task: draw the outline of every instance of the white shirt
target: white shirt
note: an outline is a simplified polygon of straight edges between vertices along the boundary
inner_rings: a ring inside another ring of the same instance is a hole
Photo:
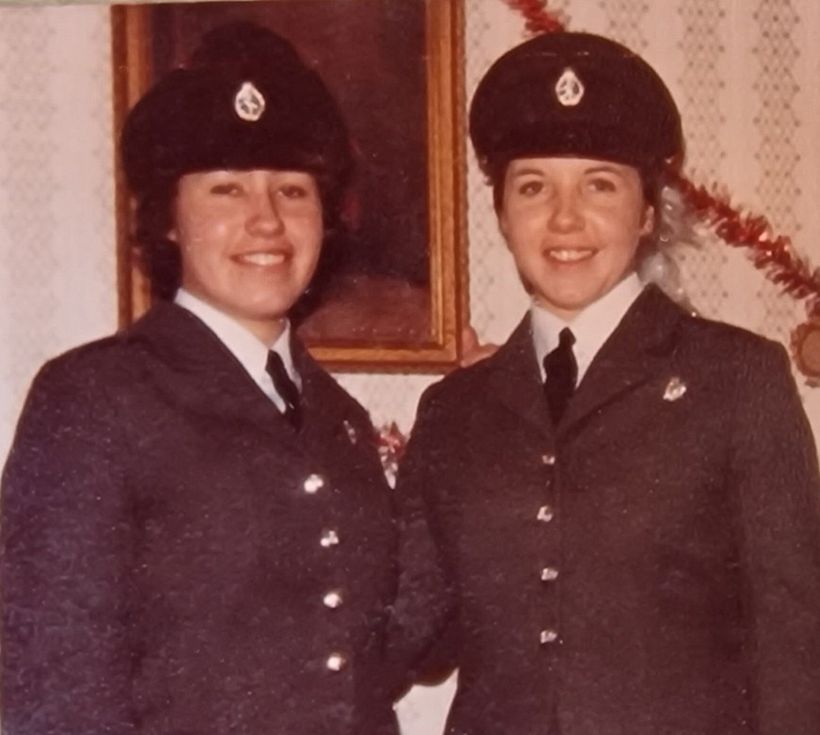
[[[534,302],[531,309],[531,321],[534,346],[542,379],[546,379],[543,363],[545,356],[558,346],[560,331],[566,327],[570,328],[575,338],[573,349],[578,368],[578,385],[580,383],[595,356],[642,291],[642,285],[637,275],[633,274],[624,279],[600,299],[587,307],[569,322],[564,320]]]
[[[274,403],[280,411],[284,412],[286,405],[275,389],[272,379],[265,369],[269,350],[277,351],[282,360],[289,376],[300,390],[301,381],[293,363],[290,347],[290,323],[286,321],[284,329],[281,334],[272,345],[266,345],[247,329],[223,312],[181,288],[176,293],[174,302],[194,314],[212,331],[236,358],[259,387]]]

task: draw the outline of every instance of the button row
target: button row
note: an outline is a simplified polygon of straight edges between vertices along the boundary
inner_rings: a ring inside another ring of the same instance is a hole
[[[306,494],[315,495],[326,485],[326,481],[321,475],[313,473],[307,476],[303,482],[303,490]],[[325,661],[325,667],[331,672],[341,672],[347,665],[347,659],[345,655],[339,652],[332,652]],[[322,548],[330,548],[340,544],[340,539],[338,533],[335,529],[324,529],[321,533],[319,543]],[[327,592],[322,599],[323,604],[330,609],[335,609],[341,606],[344,601],[342,592],[338,588]]]
[[[539,642],[542,646],[546,646],[555,643],[559,638],[557,631],[551,628],[545,628],[539,632]],[[536,518],[538,522],[549,523],[554,519],[555,513],[553,508],[550,504],[545,504],[540,507],[537,512]],[[546,583],[555,581],[559,575],[559,571],[555,567],[548,566],[541,568],[540,577],[541,581]],[[546,466],[555,466],[557,459],[555,453],[548,452],[541,455],[542,464]]]

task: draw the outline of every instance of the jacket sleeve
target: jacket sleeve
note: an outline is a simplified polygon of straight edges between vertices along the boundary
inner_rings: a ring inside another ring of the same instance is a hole
[[[0,544],[0,588],[2,596],[2,631],[1,656],[3,727],[4,735],[120,735],[134,730],[130,712],[130,664],[127,642],[127,593],[130,531],[127,519],[128,512],[113,409],[90,378],[51,363],[36,378],[25,405],[3,475]]]
[[[436,386],[426,392],[421,401],[412,435],[401,463],[395,494],[399,532],[399,584],[390,627],[389,648],[394,663],[403,670],[405,686],[415,682],[432,683],[442,678],[456,666],[458,637],[455,592],[438,531],[436,514],[437,486],[444,481],[447,469],[447,455],[445,443],[441,441],[445,423],[436,399]]]
[[[741,516],[740,525],[747,610],[753,625],[748,637],[753,676],[750,685],[756,723],[751,728],[759,735],[815,735],[820,732],[820,486],[815,445],[791,375],[788,358],[781,346],[767,343],[764,350],[747,354],[739,373],[731,475]]]

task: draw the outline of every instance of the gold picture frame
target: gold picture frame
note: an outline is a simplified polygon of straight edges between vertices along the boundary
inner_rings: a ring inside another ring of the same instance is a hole
[[[116,5],[112,7],[115,120],[117,136],[128,111],[163,71],[178,63],[181,44],[220,22],[244,19],[265,23],[292,41],[308,63],[314,65],[334,92],[351,127],[354,146],[360,153],[359,170],[395,154],[399,163],[385,163],[379,181],[370,187],[367,202],[375,232],[398,216],[383,213],[385,205],[377,197],[391,193],[391,187],[416,182],[415,194],[398,192],[400,221],[408,209],[416,219],[397,222],[402,231],[361,238],[365,271],[349,270],[340,281],[348,284],[299,329],[312,354],[332,370],[435,372],[455,367],[461,355],[461,336],[468,319],[464,173],[464,0],[330,0],[249,0],[234,2]],[[128,325],[150,307],[150,287],[136,264],[132,246],[132,209],[123,174],[117,167],[118,284],[120,325]],[[333,77],[353,81],[359,97],[346,108],[345,90],[333,89]],[[410,269],[366,263],[372,254],[411,261]],[[374,121],[396,136],[363,133],[356,141],[356,124],[363,130]],[[334,42],[345,45],[330,57],[327,73],[317,55]],[[362,151],[361,144],[388,140],[396,151]],[[397,43],[409,44],[414,22],[418,28],[417,45],[408,52],[396,48]],[[339,14],[358,27],[339,33]],[[339,69],[338,56],[346,54],[353,70]],[[396,243],[402,251],[393,254],[383,242]],[[402,88],[405,79],[416,78],[415,87]],[[385,101],[385,108],[368,104],[369,99]],[[373,64],[373,59],[384,58],[385,70]],[[386,109],[396,101],[406,107]],[[416,233],[415,241],[402,235]],[[324,22],[323,13],[335,14]]]

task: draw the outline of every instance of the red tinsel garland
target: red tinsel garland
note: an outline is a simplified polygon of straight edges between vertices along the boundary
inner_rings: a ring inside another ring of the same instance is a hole
[[[781,286],[784,293],[796,299],[807,299],[807,312],[812,316],[820,314],[820,271],[811,269],[807,261],[796,253],[789,237],[782,235],[773,235],[770,223],[765,216],[740,212],[732,206],[728,195],[721,193],[714,187],[710,190],[706,186],[696,185],[682,175],[677,177],[676,184],[692,212],[710,227],[724,242],[733,247],[748,248],[754,266],[763,271],[772,282]]]
[[[407,442],[407,436],[402,433],[394,421],[387,425],[383,426],[375,432],[374,440],[384,471],[391,483],[394,482]]]
[[[512,9],[521,13],[525,19],[525,27],[527,32],[533,35],[545,33],[562,31],[566,28],[556,15],[546,9],[547,0],[504,0]]]

